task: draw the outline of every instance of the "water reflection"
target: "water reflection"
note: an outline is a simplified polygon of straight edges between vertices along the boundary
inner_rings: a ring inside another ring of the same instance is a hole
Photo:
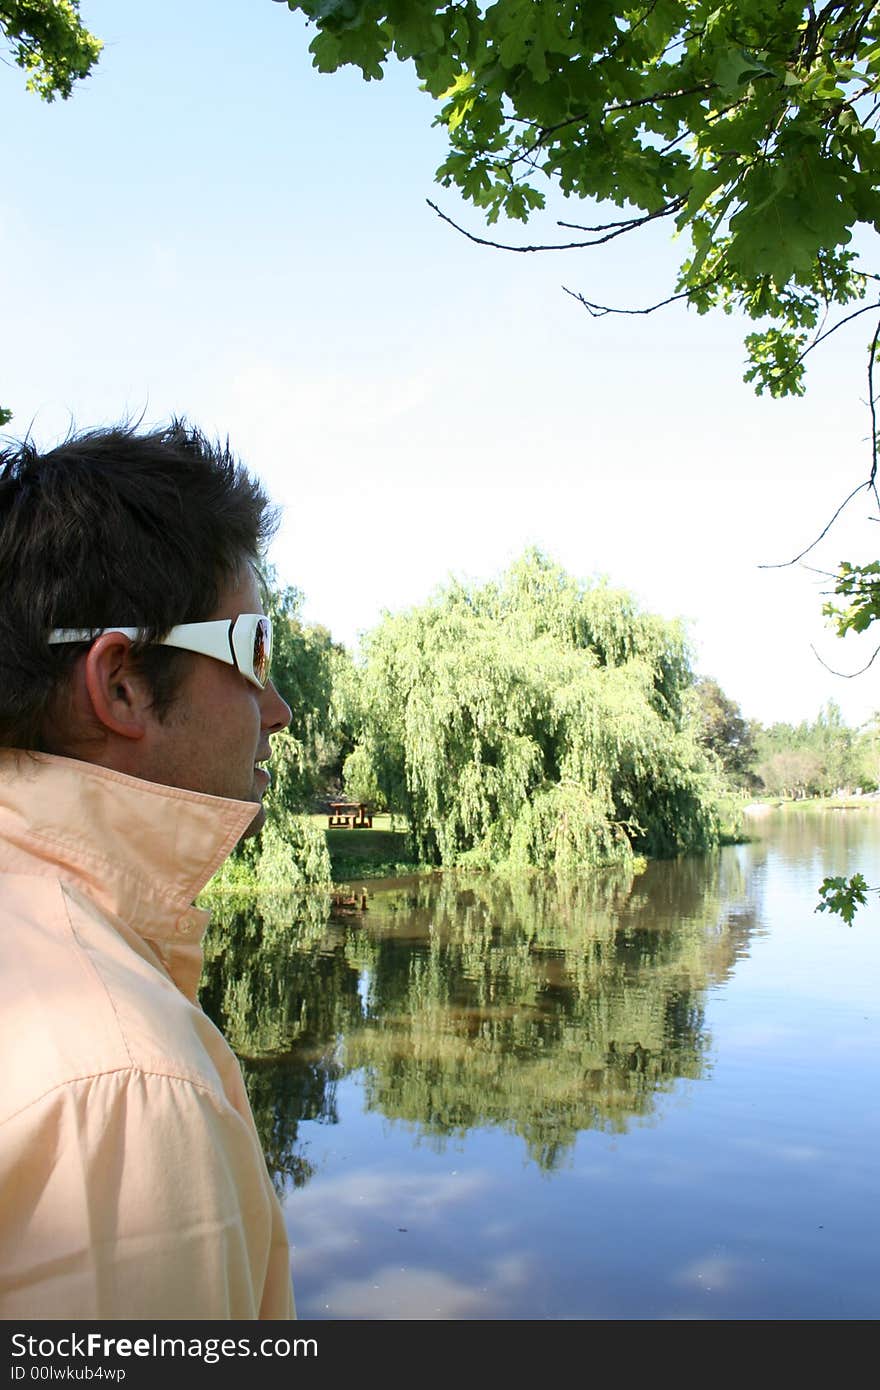
[[[560,1167],[580,1130],[619,1132],[651,1115],[657,1097],[681,1078],[700,1078],[708,1067],[704,1004],[707,987],[727,978],[755,923],[741,862],[730,854],[651,864],[642,876],[620,870],[586,881],[561,882],[552,878],[439,875],[377,887],[367,913],[333,918],[326,898],[215,901],[201,1001],[241,1056],[260,1134],[276,1184],[302,1185],[312,1173],[297,1132],[304,1119],[335,1123],[336,1085],[346,1073],[361,1072],[366,1106],[441,1145],[478,1127],[494,1127],[520,1137],[529,1156],[546,1171]]]
[[[803,807],[789,806],[784,810],[769,814],[751,823],[750,828],[762,837],[761,848],[800,877],[808,877],[816,886],[824,876],[852,872],[847,866],[856,858],[856,867],[863,868],[874,856],[880,819],[880,810],[875,803],[863,808],[842,807],[820,810],[806,802]]]
[[[335,1055],[335,1040],[361,1017],[357,971],[346,961],[343,941],[334,939],[328,923],[329,900],[323,896],[218,897],[211,900],[212,922],[208,935],[200,996],[205,1011],[217,1023],[240,1058],[261,1142],[276,1187],[303,1185],[313,1171],[298,1142],[298,1124],[305,1119],[336,1123],[335,1087],[342,1071]]]
[[[633,1117],[649,1115],[656,1095],[681,1077],[698,1078],[705,1068],[708,1040],[702,1019],[705,987],[728,971],[749,920],[739,916],[732,926],[724,921],[721,906],[732,886],[721,882],[720,860],[714,873],[693,874],[685,865],[652,865],[653,886],[624,873],[568,884],[545,878],[444,877],[438,884],[416,885],[377,899],[368,932],[358,940],[358,960],[371,977],[364,1020],[344,1038],[345,1067],[363,1069],[367,1106],[437,1138],[462,1135],[474,1127],[491,1125],[522,1137],[530,1157],[547,1170],[557,1167],[580,1130],[624,1131]]]

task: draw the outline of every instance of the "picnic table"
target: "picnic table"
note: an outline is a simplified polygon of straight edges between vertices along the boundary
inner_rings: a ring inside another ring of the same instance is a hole
[[[367,809],[366,804],[362,803],[331,802],[329,805],[328,828],[372,828],[372,814]]]

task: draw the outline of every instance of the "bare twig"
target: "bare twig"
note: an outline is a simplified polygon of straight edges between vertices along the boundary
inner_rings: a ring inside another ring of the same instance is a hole
[[[877,415],[873,379],[874,368],[880,336],[880,320],[878,320],[870,348],[868,370],[868,403],[872,425],[872,464],[868,479],[858,485],[844,500],[816,539],[790,561],[773,564],[762,564],[757,568],[781,568],[795,565],[826,536],[844,509],[854,497],[863,490],[871,492],[880,510],[880,501],[876,481],[878,458]],[[853,313],[822,335],[804,352],[803,356],[844,323],[871,309],[876,310],[878,306],[873,304]]]
[[[559,219],[556,225],[570,229],[593,233],[603,232],[617,228],[628,230],[633,229],[650,221],[668,215],[679,210],[686,203],[686,198],[682,195],[669,201],[663,208],[651,213],[647,213],[642,216],[620,220],[606,224],[586,225],[570,223]]]
[[[663,155],[690,138],[690,131],[685,131],[678,136],[668,141],[666,145],[660,147],[657,152],[659,155]]]
[[[708,277],[684,290],[655,303],[642,308],[624,308],[605,305],[587,300],[584,296],[563,286],[564,291],[579,302],[594,317],[603,317],[607,315],[648,315],[669,304],[690,297],[693,293],[710,288],[722,278],[720,274]]]
[[[622,223],[604,235],[582,241],[554,244],[545,244],[518,246],[480,237],[467,230],[447,215],[430,199],[426,199],[428,206],[443,220],[468,239],[477,244],[519,253],[527,253],[573,249],[604,244],[613,240],[631,230],[631,224]]]
[[[876,498],[877,492],[875,481],[877,470],[877,431],[876,400],[873,385],[873,374],[878,343],[880,336],[880,321],[879,319],[873,337],[869,354],[868,377],[868,401],[872,423],[872,463],[869,484]]]
[[[875,650],[865,666],[854,672],[847,673],[838,671],[828,665],[819,654],[811,643],[811,649],[819,662],[831,673],[839,677],[851,679],[861,675],[870,668],[874,661],[880,651],[880,644]]]
[[[643,25],[647,22],[657,7],[659,0],[651,0],[651,2],[646,8],[632,24],[628,30],[626,35],[628,39]]]
[[[839,516],[851,500],[860,492],[872,488],[872,482],[868,480],[861,483],[845,498],[819,536],[798,554],[788,561],[784,562],[761,564],[757,568],[780,568],[792,566],[817,545],[827,534]]]
[[[788,372],[780,374],[783,376],[788,375],[819,345],[844,325],[865,313],[878,310],[878,303],[872,303],[848,314],[829,329],[815,337],[799,356]]]
[[[589,312],[592,317],[603,317],[607,315],[647,315],[678,300],[689,297],[691,290],[683,291],[647,307],[631,309],[602,305],[589,301],[581,294],[562,286],[564,292],[574,298]],[[708,280],[707,285],[713,283]],[[695,288],[704,288],[702,285]]]

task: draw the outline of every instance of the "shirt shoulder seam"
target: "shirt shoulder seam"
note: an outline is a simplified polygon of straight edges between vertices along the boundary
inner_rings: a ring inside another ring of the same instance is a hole
[[[138,1077],[181,1083],[202,1094],[214,1103],[218,1110],[226,1109],[242,1121],[242,1116],[225,1095],[223,1097],[224,1105],[219,1104],[220,1097],[216,1087],[188,1076],[170,1071],[160,1071],[139,1067],[133,1062],[128,1066],[110,1067],[67,1078],[50,1087],[0,1120],[0,1127],[17,1118],[58,1092],[78,1086],[83,1083],[108,1078],[127,1075],[132,1080]]]

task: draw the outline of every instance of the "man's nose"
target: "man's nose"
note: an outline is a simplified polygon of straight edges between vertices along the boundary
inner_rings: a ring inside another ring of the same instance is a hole
[[[290,707],[278,692],[271,679],[264,688],[262,704],[262,727],[270,733],[278,732],[287,727],[290,722],[292,715]]]

